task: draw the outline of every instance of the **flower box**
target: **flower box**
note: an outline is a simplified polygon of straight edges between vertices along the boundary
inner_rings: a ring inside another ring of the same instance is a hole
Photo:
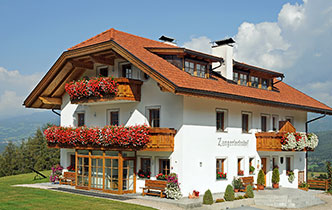
[[[88,128],[84,126],[76,128],[68,127],[54,126],[47,128],[44,132],[45,137],[49,146],[57,146],[55,145],[66,147],[80,146],[82,147],[87,146],[121,148],[129,148],[140,149],[147,145],[150,140],[148,127],[144,125],[138,125],[136,126],[106,126],[102,128]]]
[[[284,134],[283,135],[280,140],[282,150],[287,151],[304,151],[302,150],[313,151],[318,145],[318,136],[312,133],[308,133],[308,134],[300,132],[289,132]]]
[[[101,77],[97,78],[93,78],[88,80],[84,79],[77,81],[70,82],[66,84],[65,85],[65,90],[69,95],[71,100],[78,100],[91,97],[103,97],[107,95],[114,95],[116,94],[118,90],[118,86],[114,78],[110,77]]]
[[[167,180],[168,176],[167,174],[163,175],[165,174],[159,173],[160,174],[156,175],[156,179],[159,180]]]
[[[245,175],[244,174],[244,172],[245,171],[242,170],[238,171],[238,175],[241,176]]]
[[[225,180],[227,177],[227,173],[219,172],[217,172],[216,177],[217,180]]]

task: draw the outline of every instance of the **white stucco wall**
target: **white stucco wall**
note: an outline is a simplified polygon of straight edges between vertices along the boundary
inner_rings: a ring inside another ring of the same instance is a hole
[[[209,189],[213,192],[223,192],[228,184],[232,183],[233,177],[237,175],[237,158],[243,158],[242,167],[245,176],[249,176],[249,158],[254,158],[254,168],[260,168],[260,157],[267,157],[267,171],[270,171],[270,158],[274,156],[279,157],[293,156],[293,167],[296,177],[293,183],[289,183],[285,174],[285,162],[279,165],[281,176],[280,185],[284,187],[297,187],[297,171],[305,169],[305,154],[301,152],[261,152],[257,154],[255,132],[260,131],[261,124],[260,120],[262,114],[268,115],[269,129],[272,129],[272,115],[278,115],[280,121],[290,117],[294,118],[294,125],[298,131],[304,131],[307,112],[231,101],[203,98],[178,96],[171,93],[161,91],[156,82],[150,78],[142,84],[141,102],[135,102],[111,101],[103,104],[85,105],[75,105],[70,103],[68,94],[64,94],[61,115],[61,126],[76,126],[76,113],[85,112],[85,121],[87,126],[104,126],[108,124],[108,110],[119,110],[119,124],[130,125],[148,123],[147,116],[147,107],[160,107],[160,127],[176,128],[177,132],[175,139],[175,148],[173,153],[157,152],[137,152],[137,171],[140,167],[140,157],[151,157],[152,177],[157,174],[159,158],[170,158],[171,171],[178,174],[182,192],[186,197],[193,189],[202,192]],[[216,108],[226,110],[226,132],[216,132]],[[216,158],[226,158],[225,167],[227,174],[227,180],[216,180]],[[241,127],[241,112],[251,112],[250,129],[249,134],[243,134]],[[244,146],[220,146],[220,139],[225,141],[240,140],[249,142]],[[66,168],[70,163],[70,156],[66,153],[74,151],[61,149],[61,164]],[[144,186],[144,180],[137,179],[137,192],[140,192],[140,187]],[[109,69],[112,74],[117,75],[117,65]],[[271,185],[270,180],[271,172],[267,172],[267,186]],[[143,75],[137,71],[136,76]],[[256,169],[255,180],[258,172]]]

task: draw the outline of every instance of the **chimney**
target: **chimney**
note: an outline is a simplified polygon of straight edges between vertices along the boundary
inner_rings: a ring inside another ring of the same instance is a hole
[[[173,38],[162,35],[159,39],[161,41],[165,43],[173,46],[177,46],[177,45],[174,41],[176,40]]]
[[[214,70],[216,72],[220,74],[224,77],[229,80],[233,80],[233,44],[236,42],[231,38],[227,39],[221,40],[215,41],[213,46],[212,47],[212,54],[218,57],[222,57],[224,59],[224,63],[219,67]],[[217,67],[220,64],[214,63],[213,68]]]

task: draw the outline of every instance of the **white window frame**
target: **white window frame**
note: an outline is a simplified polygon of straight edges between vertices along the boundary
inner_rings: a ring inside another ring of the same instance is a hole
[[[227,175],[226,174],[226,179],[224,180],[228,180],[229,176],[228,178],[228,158],[227,156],[216,156],[215,159],[215,164],[218,159],[223,159],[224,161],[224,173],[226,173]],[[223,181],[223,179],[219,180],[215,179],[218,181]],[[214,169],[216,172],[216,168]],[[216,167],[216,165],[214,166]]]
[[[286,122],[289,118],[291,123],[294,127],[294,117],[292,116],[285,116],[285,120]]]
[[[240,122],[241,120],[241,124],[240,128],[241,126],[241,131],[243,134],[251,134],[252,126],[252,112],[246,111],[241,111],[241,118]],[[247,132],[243,132],[242,125],[242,114],[248,114],[248,132],[246,133]]]
[[[238,168],[238,160],[241,159],[240,164],[240,170],[241,170],[244,172],[243,176],[245,176],[245,157],[243,156],[237,156],[236,161],[236,171],[237,171],[236,175],[238,176],[238,171],[239,173]]]
[[[107,69],[107,73],[108,77],[110,74],[109,70],[109,66],[105,65],[100,65],[96,67],[96,77],[99,77],[100,75],[100,69],[108,68]]]
[[[217,112],[224,112],[224,130],[220,131],[222,130],[217,130],[217,121],[216,124],[216,132],[221,133],[227,133],[228,131],[228,110],[226,109],[220,108],[216,108],[215,113],[215,119],[217,116]]]
[[[270,114],[261,113],[260,118],[260,129],[263,133],[262,128],[262,116],[265,116],[266,118],[266,131],[264,132],[267,132],[271,130],[270,125],[271,127],[270,123],[271,125],[271,119],[272,119]]]
[[[149,112],[150,109],[159,109],[159,127],[162,127],[162,117],[161,112],[162,114],[161,105],[152,105],[150,106],[146,106],[145,109],[145,116],[148,122],[150,123],[150,119]]]
[[[84,114],[84,125],[87,125],[86,116],[86,112],[84,111],[76,111],[74,114],[74,120],[75,124],[74,122],[75,127],[78,127],[78,114]]]
[[[121,125],[120,116],[120,108],[116,108],[112,109],[107,109],[106,112],[107,117],[106,118],[106,125],[110,125],[110,119],[111,121],[110,116],[110,112],[112,112],[117,111],[118,113],[118,122],[119,120],[118,124]]]

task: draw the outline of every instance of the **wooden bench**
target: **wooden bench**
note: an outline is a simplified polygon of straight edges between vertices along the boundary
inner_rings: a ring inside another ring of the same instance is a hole
[[[242,182],[244,188],[239,190],[242,191],[246,191],[247,186],[250,185],[252,186],[253,190],[258,190],[258,189],[254,187],[254,177],[252,176],[248,176],[250,177],[242,177],[240,178]]]
[[[75,185],[75,176],[76,178],[75,172],[64,172],[63,176],[61,179],[60,177],[59,184],[70,184],[71,186]]]
[[[166,181],[154,180],[145,180],[145,187],[143,189],[142,196],[147,195],[145,194],[152,195],[156,195],[161,197],[161,198],[165,197],[164,193],[167,183]],[[147,190],[147,192],[144,191]],[[155,192],[158,191],[160,192]]]
[[[308,184],[310,189],[319,189],[327,191],[328,190],[328,186],[329,184],[328,180],[320,179],[322,180],[308,180]]]

